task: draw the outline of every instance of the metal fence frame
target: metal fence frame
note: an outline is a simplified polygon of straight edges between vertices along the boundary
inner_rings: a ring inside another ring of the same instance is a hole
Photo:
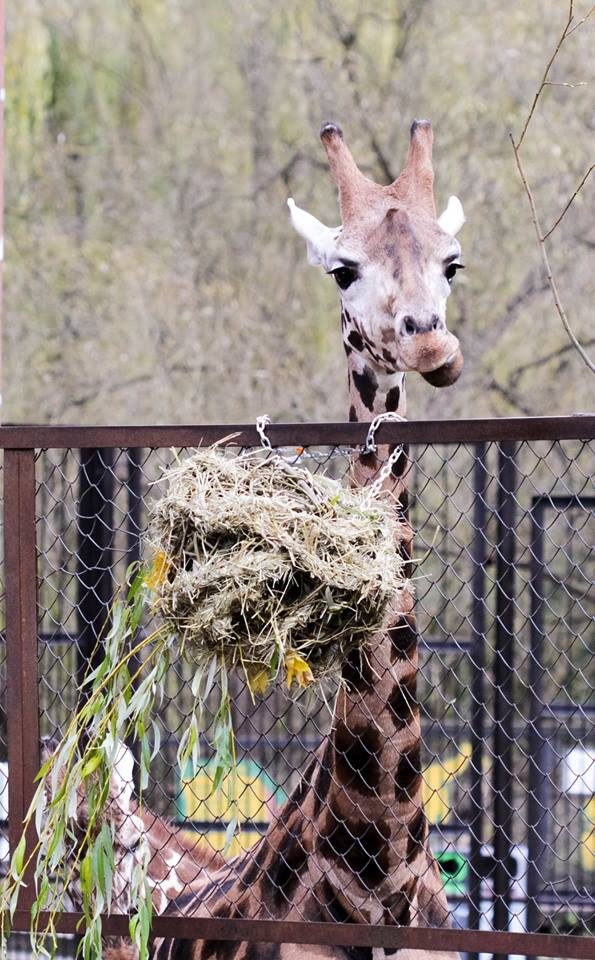
[[[20,827],[34,792],[34,779],[39,767],[39,709],[37,675],[37,577],[35,481],[35,450],[47,448],[142,448],[199,446],[234,436],[234,445],[257,446],[260,440],[254,425],[169,426],[0,426],[0,447],[4,452],[4,535],[6,578],[6,656],[8,678],[7,714],[9,765],[10,845],[13,850],[20,836]],[[594,942],[588,938],[563,935],[302,922],[157,916],[153,923],[153,936],[348,946],[444,950],[568,958],[595,958]],[[379,443],[499,443],[502,454],[513,451],[516,442],[538,440],[591,440],[595,438],[595,415],[583,416],[382,423],[376,436]],[[286,445],[363,444],[368,426],[362,423],[291,423],[271,425],[267,432],[273,447]],[[29,928],[33,889],[31,866],[12,927],[17,931]],[[504,496],[502,510],[514,509],[508,493],[514,490],[514,478],[502,455],[500,480]],[[106,934],[128,935],[128,917],[114,915],[104,918],[103,929]],[[514,638],[507,614],[506,583],[498,582],[502,597],[499,613],[504,629]],[[81,914],[64,913],[57,929],[74,934]],[[499,577],[506,579],[511,565],[505,554]],[[475,483],[482,483],[481,458]]]

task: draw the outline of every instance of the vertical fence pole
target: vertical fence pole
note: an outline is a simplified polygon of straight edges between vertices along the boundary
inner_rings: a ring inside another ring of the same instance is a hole
[[[495,649],[494,666],[494,730],[493,753],[494,826],[493,843],[495,864],[493,885],[494,893],[493,921],[495,930],[507,930],[509,926],[513,861],[512,856],[513,790],[514,644],[515,580],[515,494],[517,482],[516,457],[516,443],[504,440],[498,446],[498,474],[496,588]],[[494,954],[494,960],[503,960],[506,954]]]
[[[23,821],[34,794],[34,780],[39,768],[39,728],[37,630],[37,572],[35,494],[35,451],[31,449],[15,450],[6,449],[4,453],[4,539],[6,586],[6,628],[7,712],[9,778],[9,840],[11,851],[15,849],[21,835]],[[29,909],[35,897],[32,864],[25,876],[26,887],[22,888],[19,903],[21,909]],[[35,840],[33,826],[27,836],[27,851]]]
[[[126,489],[127,493],[126,546],[126,561],[127,565],[138,562],[141,556],[141,533],[143,521],[142,480],[141,466],[143,455],[143,448],[127,448],[127,470]],[[139,745],[137,739],[132,739],[128,744],[135,759],[133,774],[136,790],[140,791],[140,754]],[[130,661],[129,666],[131,674],[135,675],[140,665],[139,657],[135,655]]]
[[[532,525],[531,546],[531,603],[530,626],[528,761],[527,847],[528,851],[527,882],[527,931],[535,932],[539,929],[541,918],[537,899],[542,890],[546,866],[547,844],[548,795],[547,782],[547,743],[543,733],[543,716],[544,709],[542,683],[545,668],[543,662],[544,637],[543,624],[544,603],[543,584],[544,515],[546,500],[534,497],[531,514]]]
[[[485,633],[486,611],[485,587],[486,531],[486,504],[488,477],[486,466],[486,443],[478,443],[475,448],[475,460],[472,483],[473,487],[473,538],[471,546],[472,571],[471,590],[473,599],[470,623],[472,634],[470,656],[472,675],[470,684],[471,702],[470,728],[471,736],[471,777],[470,790],[471,814],[469,820],[470,842],[468,923],[469,929],[478,929],[480,925],[481,909],[482,862],[481,849],[483,835],[484,809],[482,799],[482,785],[485,725]],[[479,954],[470,954],[470,960],[477,960]]]
[[[102,658],[102,646],[99,640],[104,633],[113,597],[112,564],[113,514],[113,450],[109,448],[87,448],[80,451],[78,511],[77,588],[78,645],[77,656],[77,682],[80,686],[88,669],[96,667]]]

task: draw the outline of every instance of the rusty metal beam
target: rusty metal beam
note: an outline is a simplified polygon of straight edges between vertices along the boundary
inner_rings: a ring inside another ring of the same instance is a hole
[[[143,447],[198,446],[234,436],[237,445],[258,446],[260,442],[254,424],[225,424],[220,425],[146,426],[72,426],[32,425],[0,427],[0,448]],[[417,443],[464,443],[535,440],[590,439],[595,437],[595,415],[582,416],[420,421],[381,424],[377,433],[377,441],[383,444],[400,442]],[[273,446],[320,445],[356,445],[365,441],[368,425],[364,423],[275,423],[266,430]]]
[[[153,922],[152,936],[195,939],[375,947],[420,949],[430,951],[452,951],[513,953],[544,957],[574,958],[578,960],[595,960],[595,945],[593,939],[573,936],[500,932],[434,928],[419,928],[355,924],[234,919],[202,918],[169,915],[156,917]],[[128,936],[128,916],[113,915],[102,919],[102,930],[105,935]],[[79,921],[83,919],[81,914],[64,914],[55,927],[60,933],[75,933]],[[29,912],[21,910],[16,912],[13,926],[13,930],[28,930],[30,922]]]
[[[34,780],[39,768],[39,729],[37,639],[37,592],[35,502],[35,463],[33,450],[6,450],[4,456],[4,537],[6,592],[6,626],[7,712],[9,779],[9,844],[13,852],[21,836],[23,821],[34,793]],[[22,906],[30,905],[34,897],[32,878],[33,864],[25,877],[26,886],[22,889],[20,901]],[[27,849],[31,848],[35,832],[29,830]]]

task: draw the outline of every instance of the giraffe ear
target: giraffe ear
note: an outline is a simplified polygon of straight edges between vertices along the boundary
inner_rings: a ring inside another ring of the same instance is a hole
[[[437,221],[440,227],[446,232],[454,236],[457,234],[465,222],[465,217],[462,205],[459,199],[455,196],[450,196],[448,202],[447,206]]]
[[[293,199],[289,198],[287,202],[290,212],[291,220],[296,232],[306,240],[308,261],[312,266],[321,266],[328,271],[337,260],[337,253],[336,242],[342,227],[331,228],[326,226],[310,214],[296,205]]]

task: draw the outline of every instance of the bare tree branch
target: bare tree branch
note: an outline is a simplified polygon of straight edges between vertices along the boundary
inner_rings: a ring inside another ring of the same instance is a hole
[[[520,156],[518,146],[511,135],[511,140],[518,171],[530,205],[533,224],[536,234],[540,252],[546,275],[552,294],[556,308],[565,329],[571,341],[590,370],[595,374],[595,365],[579,342],[571,327],[561,301],[555,280],[553,276],[534,199],[532,191],[526,177]]]
[[[552,360],[563,356],[575,348],[572,343],[567,343],[562,346],[544,355],[523,364],[512,371],[509,375],[509,383],[511,387],[516,386],[523,375],[528,371],[536,367],[541,367]],[[587,341],[586,346],[590,346],[595,345],[595,338],[592,338]]]
[[[573,18],[573,0],[569,0],[568,18],[562,33],[558,40],[554,50],[547,64],[540,84],[535,94],[527,117],[516,146],[518,151],[521,146],[530,123],[543,90],[546,85],[549,72],[563,44],[569,33]]]
[[[523,166],[520,153],[522,144],[540,97],[547,83],[550,70],[564,42],[570,34],[589,18],[595,7],[591,8],[582,20],[573,26],[574,13],[573,0],[569,0],[567,21],[547,64],[540,84],[533,99],[519,138],[516,142],[511,133],[510,138],[518,172],[530,206],[532,221],[536,235],[539,249],[547,280],[550,287],[555,306],[569,339],[591,372],[595,373],[595,364],[580,343],[571,327],[565,310],[562,304],[556,281],[553,275],[545,242],[561,221],[593,169],[593,164],[582,179],[575,191],[550,230],[544,233],[537,210],[533,193]]]
[[[591,165],[586,172],[572,195],[551,228],[543,235],[542,240],[545,241],[553,232],[559,224],[572,204],[574,200],[586,182],[591,173],[595,168],[595,164],[591,164]]]

